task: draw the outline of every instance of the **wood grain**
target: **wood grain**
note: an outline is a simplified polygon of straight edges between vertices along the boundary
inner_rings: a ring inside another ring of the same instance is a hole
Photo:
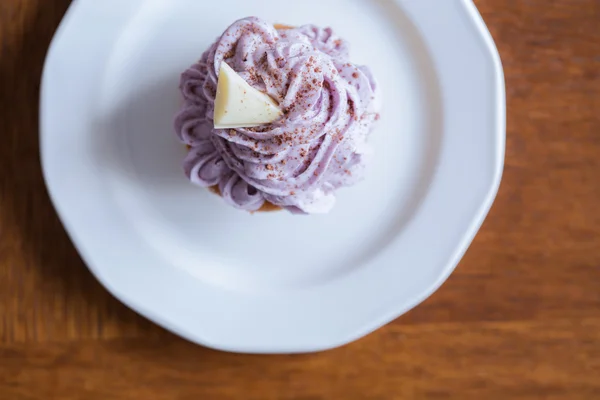
[[[111,297],[88,272],[58,221],[46,194],[38,157],[38,94],[43,61],[50,39],[70,1],[66,0],[1,0],[0,5],[0,355],[0,400],[64,399],[287,399],[291,400],[360,399],[600,399],[600,1],[594,0],[476,0],[498,46],[505,68],[508,110],[506,167],[498,198],[478,237],[449,281],[421,306],[364,339],[343,348],[319,354],[288,356],[253,356],[218,353],[185,342],[140,317]]]

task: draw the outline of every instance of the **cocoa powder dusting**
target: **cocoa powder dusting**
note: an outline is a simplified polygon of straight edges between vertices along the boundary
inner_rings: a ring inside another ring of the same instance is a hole
[[[349,99],[348,99],[347,103],[348,107],[348,114],[352,117],[350,118],[354,118],[355,115],[354,104],[353,100]]]

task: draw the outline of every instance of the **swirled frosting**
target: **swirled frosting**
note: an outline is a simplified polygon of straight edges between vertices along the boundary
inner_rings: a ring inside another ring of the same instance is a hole
[[[324,29],[311,25],[279,30],[261,19],[250,17],[234,22],[202,56],[199,61],[182,74],[180,88],[184,98],[184,105],[175,120],[175,130],[180,140],[190,148],[184,163],[184,169],[191,182],[204,187],[217,186],[225,201],[235,207],[250,211],[259,210],[266,201],[296,213],[326,213],[335,203],[334,190],[353,184],[362,178],[366,157],[370,151],[367,140],[375,121],[379,118],[377,85],[369,69],[349,62],[348,45],[329,28]],[[218,74],[223,60],[253,87],[271,96],[283,111],[283,117],[273,123],[254,128],[214,129],[213,117]]]

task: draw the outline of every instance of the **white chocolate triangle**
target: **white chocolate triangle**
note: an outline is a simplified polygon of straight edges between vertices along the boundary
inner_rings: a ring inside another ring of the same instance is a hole
[[[215,101],[214,126],[217,129],[253,127],[270,123],[280,118],[282,114],[275,101],[268,95],[259,91],[251,86],[225,62],[222,61],[217,84],[217,92]]]

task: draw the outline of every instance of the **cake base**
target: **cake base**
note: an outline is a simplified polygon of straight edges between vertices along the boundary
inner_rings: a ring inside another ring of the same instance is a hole
[[[295,27],[283,24],[273,24],[274,28],[278,30],[285,30],[292,29]]]

